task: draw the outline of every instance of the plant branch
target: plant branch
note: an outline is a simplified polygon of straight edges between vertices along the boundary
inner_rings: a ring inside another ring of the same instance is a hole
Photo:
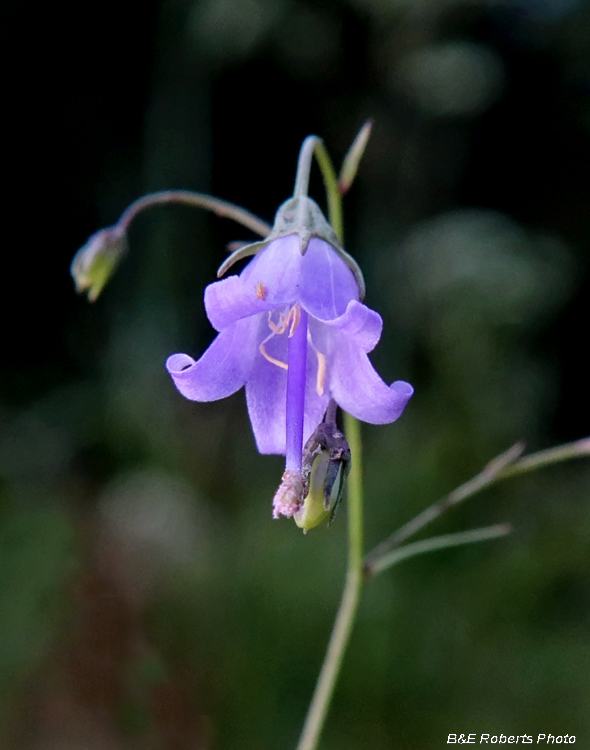
[[[512,527],[508,524],[499,524],[492,526],[455,533],[437,536],[409,544],[393,550],[375,560],[373,564],[369,566],[365,563],[365,575],[373,576],[391,567],[408,558],[425,553],[462,545],[495,539],[511,533]]]
[[[541,451],[521,458],[512,464],[504,467],[497,479],[504,479],[526,473],[530,471],[574,458],[586,456],[590,456],[590,436],[583,439]]]
[[[364,565],[365,575],[373,575],[375,571],[382,569],[380,560],[402,544],[405,540],[414,535],[441,515],[450,508],[476,494],[482,490],[502,480],[556,463],[578,457],[590,455],[590,437],[520,458],[525,444],[518,443],[486,465],[480,473],[425,510],[388,537],[367,554]]]

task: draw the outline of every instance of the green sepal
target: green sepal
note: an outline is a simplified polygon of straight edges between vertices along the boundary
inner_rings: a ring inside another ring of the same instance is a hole
[[[217,272],[217,277],[219,278],[225,274],[236,262],[244,258],[255,255],[267,246],[269,241],[268,239],[244,245],[230,254],[231,255],[222,263]]]

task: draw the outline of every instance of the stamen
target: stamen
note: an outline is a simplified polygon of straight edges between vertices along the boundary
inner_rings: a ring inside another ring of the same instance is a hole
[[[282,313],[279,314],[279,325],[275,324],[272,320],[272,311],[270,311],[268,315],[268,323],[269,327],[273,332],[275,334],[280,335],[284,333],[287,327],[288,323],[288,318]]]
[[[288,326],[290,318],[292,318],[290,331],[288,335],[290,339],[296,330],[299,324],[301,316],[301,309],[299,304],[295,304],[291,309],[287,317],[286,323]]]
[[[283,333],[285,331],[280,327],[278,326],[273,322],[269,313],[268,323],[269,327],[273,333],[279,335]]]
[[[271,356],[266,350],[265,345],[268,341],[276,335],[281,335],[289,329],[288,337],[291,338],[297,329],[301,318],[301,309],[298,303],[291,307],[287,314],[279,313],[279,323],[272,322],[272,310],[268,314],[268,325],[272,333],[259,345],[259,351],[268,361],[283,369],[288,370],[288,364]]]
[[[283,369],[288,370],[288,364],[284,362],[273,357],[267,353],[265,346],[266,341],[270,339],[273,334],[271,336],[259,345],[259,350],[262,355],[270,362],[275,365]]]
[[[327,361],[326,356],[315,347],[311,335],[308,329],[307,339],[309,344],[316,354],[318,362],[318,369],[316,379],[316,391],[320,397],[324,394],[324,387],[327,368]]]
[[[318,361],[318,369],[316,383],[316,390],[319,396],[322,396],[324,393],[324,385],[326,373],[327,360],[325,355],[317,350],[315,350]]]

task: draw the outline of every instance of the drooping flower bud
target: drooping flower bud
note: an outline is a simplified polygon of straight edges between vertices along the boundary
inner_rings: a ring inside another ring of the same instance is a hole
[[[71,265],[71,274],[75,282],[77,293],[87,292],[88,299],[91,303],[97,299],[107,282],[114,272],[119,262],[126,250],[126,240],[124,232],[115,227],[108,227],[97,232],[91,236],[85,244],[75,255]]]

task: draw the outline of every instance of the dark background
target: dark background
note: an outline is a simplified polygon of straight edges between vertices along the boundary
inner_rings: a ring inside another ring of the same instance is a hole
[[[202,352],[212,338],[201,299],[231,240],[252,238],[242,227],[184,207],[156,208],[137,219],[130,233],[130,254],[94,306],[75,294],[67,269],[74,253],[96,229],[114,222],[129,203],[146,192],[177,187],[207,192],[245,206],[268,221],[292,189],[298,149],[306,134],[320,134],[338,165],[364,119],[374,119],[374,133],[345,207],[346,245],[365,271],[368,304],[384,316],[384,337],[371,359],[386,380],[408,379],[417,392],[399,424],[364,428],[368,548],[520,438],[533,450],[587,436],[589,415],[587,362],[590,115],[590,6],[581,0],[508,0],[486,3],[349,0],[326,5],[296,0],[168,0],[55,7],[13,4],[4,14],[16,48],[6,64],[4,338],[0,404],[0,744],[20,748],[254,748],[295,746],[337,606],[345,565],[345,516],[304,538],[290,521],[272,522],[269,505],[282,470],[280,458],[256,454],[241,393],[216,404],[193,404],[177,395],[162,365],[172,351]],[[590,606],[590,468],[582,460],[503,484],[438,522],[437,533],[508,520],[517,528],[509,539],[413,560],[369,583],[321,747],[438,749],[450,732],[575,734],[587,743]],[[311,193],[323,204],[321,181],[315,174]]]

